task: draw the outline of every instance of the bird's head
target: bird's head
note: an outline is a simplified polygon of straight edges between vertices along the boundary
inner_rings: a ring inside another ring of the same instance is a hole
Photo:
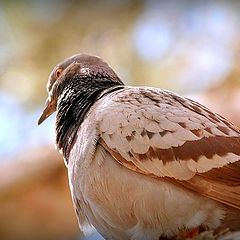
[[[70,83],[74,79],[78,79],[78,87],[80,84],[80,92],[81,90],[81,81],[85,88],[86,86],[86,81],[93,81],[94,79],[98,79],[98,81],[95,81],[95,84],[100,83],[101,79],[108,79],[117,85],[121,85],[123,84],[116,74],[108,64],[98,57],[85,54],[78,54],[64,60],[64,61],[56,65],[50,75],[48,80],[47,87],[48,97],[46,101],[45,107],[37,123],[40,124],[52,114],[56,111],[57,107],[58,100],[61,95],[63,91]]]

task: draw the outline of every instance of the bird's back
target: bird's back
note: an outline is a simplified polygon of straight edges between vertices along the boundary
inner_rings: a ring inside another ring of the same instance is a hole
[[[74,197],[88,203],[85,210],[87,215],[94,209],[99,213],[91,214],[91,222],[95,222],[99,232],[106,232],[103,230],[113,224],[113,234],[119,235],[115,228],[125,229],[124,234],[131,232],[137,236],[143,236],[140,226],[143,220],[158,225],[157,235],[168,229],[176,233],[177,229],[199,224],[214,228],[218,226],[226,213],[226,209],[230,209],[235,213],[231,217],[238,228],[240,224],[235,214],[240,203],[239,178],[239,157],[240,151],[239,130],[220,116],[211,112],[201,105],[170,92],[154,88],[138,87],[124,87],[126,88],[105,94],[92,106],[81,127],[71,157],[74,164],[69,168],[72,179]],[[82,187],[76,184],[82,182]],[[167,216],[165,220],[161,214]],[[147,220],[148,214],[151,219]],[[189,225],[185,224],[189,221]]]

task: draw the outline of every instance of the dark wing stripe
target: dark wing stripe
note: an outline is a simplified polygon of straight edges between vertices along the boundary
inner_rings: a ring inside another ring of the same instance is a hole
[[[240,188],[240,161],[238,161],[227,165],[220,168],[215,168],[203,174],[198,174],[208,179],[223,183],[229,186],[239,186]]]
[[[149,147],[149,151],[144,154],[137,154],[131,150],[131,154],[136,157],[141,161],[148,159],[157,159],[161,160],[165,164],[172,161],[179,160],[188,160],[192,159],[196,162],[200,157],[204,156],[210,159],[215,155],[222,156],[228,155],[226,154],[231,153],[238,155],[240,155],[240,141],[239,137],[234,137],[216,136],[214,137],[203,137],[202,139],[194,141],[189,141],[185,142],[182,146],[167,148],[169,149],[162,149],[153,147]]]
[[[180,181],[173,178],[168,178],[170,177],[164,178],[168,181],[176,185],[176,184],[183,187],[210,198],[214,200],[235,208],[240,209],[240,190],[239,175],[235,175],[231,172],[230,176],[219,177],[223,173],[220,168],[214,169],[206,173],[200,174],[195,175],[192,179],[185,181]],[[233,163],[228,165],[231,169],[236,167]],[[238,181],[234,183],[232,179],[235,179],[238,178]],[[237,168],[239,172],[240,170],[239,166]],[[215,179],[215,174],[217,175]],[[210,174],[212,176],[209,178]]]

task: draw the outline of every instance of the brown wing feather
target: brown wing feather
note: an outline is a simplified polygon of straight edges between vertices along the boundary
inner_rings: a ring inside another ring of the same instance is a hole
[[[215,168],[203,174],[198,174],[201,176],[207,179],[214,180],[212,181],[217,181],[218,183],[222,183],[222,184],[234,187],[237,186],[239,187],[240,185],[240,161],[238,161],[233,163],[232,163],[220,168]],[[240,195],[240,192],[239,193]]]
[[[207,172],[203,173],[198,173],[193,177],[189,180],[186,181],[168,177],[165,177],[166,180],[184,187],[188,189],[193,191],[229,206],[236,208],[240,210],[240,161],[232,163],[220,168],[215,168]],[[148,173],[137,167],[137,165],[130,161],[125,160],[120,154],[114,151],[107,146],[103,140],[101,140],[100,143],[113,157],[117,161],[122,165],[133,171],[156,178],[160,178],[152,173]]]
[[[180,185],[195,192],[199,193],[202,195],[210,198],[231,207],[236,208],[240,210],[240,177],[239,179],[240,173],[240,161],[232,163],[225,166],[217,169],[213,169],[205,173],[200,174],[196,174],[193,178],[187,181],[179,181],[175,179],[169,179],[172,183]]]
[[[185,98],[182,98],[174,94],[156,89],[140,88],[130,88],[113,96],[110,102],[106,102],[102,105],[97,118],[99,129],[100,143],[113,157],[119,163],[129,169],[156,178],[160,177],[222,203],[235,208],[240,209],[240,161],[240,133],[238,129],[225,119],[218,115],[213,113],[205,107]]]

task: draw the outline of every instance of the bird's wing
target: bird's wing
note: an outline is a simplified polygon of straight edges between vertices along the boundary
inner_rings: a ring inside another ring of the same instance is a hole
[[[102,101],[98,111],[98,119],[99,143],[112,155],[114,159],[127,168],[139,173],[159,178],[163,178],[209,197],[218,201],[234,207],[240,208],[240,131],[224,118],[212,112],[205,107],[189,99],[181,97],[171,92],[153,88],[130,88],[130,87]]]

